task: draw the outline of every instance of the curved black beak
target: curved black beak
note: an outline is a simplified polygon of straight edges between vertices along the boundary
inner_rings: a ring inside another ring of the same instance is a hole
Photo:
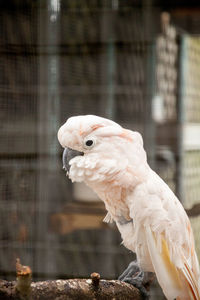
[[[65,148],[63,152],[62,158],[63,164],[63,169],[65,169],[68,173],[70,169],[69,161],[73,158],[77,156],[83,156],[84,154],[85,153],[75,150],[74,150],[70,148]]]

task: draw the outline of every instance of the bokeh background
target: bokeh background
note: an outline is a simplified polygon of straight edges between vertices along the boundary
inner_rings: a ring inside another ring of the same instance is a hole
[[[81,184],[72,185],[63,172],[61,158],[62,150],[57,140],[57,130],[71,115],[94,114],[113,119],[124,126],[142,133],[150,164],[176,193],[190,215],[195,235],[197,251],[200,257],[200,215],[200,193],[200,1],[169,0],[8,0],[0,2],[0,179],[0,279],[15,279],[15,261],[17,257],[32,268],[34,280],[81,277],[87,277],[94,271],[99,272],[103,278],[117,278],[135,256],[122,246],[120,236],[114,225],[106,225],[102,221],[106,213],[103,203],[93,194]],[[155,287],[152,291],[152,299],[164,299],[159,289]]]

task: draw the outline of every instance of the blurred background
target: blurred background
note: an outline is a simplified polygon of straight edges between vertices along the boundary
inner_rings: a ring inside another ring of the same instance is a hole
[[[114,225],[108,225],[102,222],[106,213],[102,202],[81,184],[72,185],[62,169],[61,155],[62,150],[57,140],[57,130],[71,115],[88,114],[95,114],[113,119],[124,126],[142,133],[150,164],[176,193],[190,215],[195,235],[197,251],[200,257],[200,219],[199,214],[200,190],[200,1],[170,0],[9,0],[0,2],[0,182],[0,279],[15,279],[15,261],[17,257],[32,268],[34,280],[43,280],[54,278],[88,277],[94,271],[99,272],[103,278],[117,278],[135,256],[122,246],[120,236]],[[152,299],[164,299],[159,289],[155,288],[152,292]]]

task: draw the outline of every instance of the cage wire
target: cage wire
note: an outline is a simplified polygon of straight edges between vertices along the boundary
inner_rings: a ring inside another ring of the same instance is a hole
[[[69,234],[63,235],[52,227],[51,221],[55,214],[63,211],[66,203],[74,201],[71,184],[67,182],[61,168],[61,151],[56,138],[58,128],[69,116],[77,114],[95,114],[105,116],[143,131],[146,125],[142,115],[146,93],[141,88],[147,79],[145,74],[149,43],[145,38],[145,33],[141,28],[140,17],[144,18],[142,9],[128,9],[116,1],[109,1],[104,3],[83,1],[54,1],[34,2],[8,1],[7,5],[3,5],[1,11],[1,60],[2,72],[0,88],[1,98],[1,139],[1,196],[0,269],[5,278],[13,278],[15,259],[20,256],[24,264],[32,266],[35,278],[86,276],[94,270],[109,278],[117,277],[134,255],[120,245],[120,235],[116,230],[100,226],[96,229],[78,228],[64,229]],[[134,97],[135,105],[131,101]]]
[[[184,118],[186,123],[186,127],[189,133],[190,138],[188,142],[183,149],[182,153],[183,157],[183,176],[184,206],[190,209],[193,205],[197,205],[200,201],[200,149],[198,141],[199,132],[200,114],[200,102],[199,100],[200,92],[199,88],[200,84],[200,74],[199,70],[200,56],[200,38],[197,34],[197,36],[185,36],[183,43],[183,54],[184,80],[185,83],[183,93],[183,106]],[[200,217],[196,216],[191,219],[193,229],[195,238],[196,245],[196,249],[199,257],[200,257],[200,248],[199,227]],[[187,135],[186,138],[187,141]]]
[[[131,129],[141,131],[150,162],[173,190],[177,190],[177,155],[178,117],[177,102],[179,98],[179,55],[176,29],[169,24],[158,31],[160,20],[160,9],[147,5],[146,0],[141,4],[137,1],[93,1],[46,0],[42,1],[22,1],[14,0],[1,4],[0,19],[0,63],[1,67],[0,88],[1,139],[0,154],[0,275],[7,279],[14,279],[15,260],[19,256],[23,263],[31,266],[35,279],[86,277],[93,271],[99,272],[104,278],[117,278],[135,256],[120,244],[121,240],[119,233],[114,227],[105,227],[102,223],[105,212],[104,206],[99,202],[81,202],[76,199],[75,187],[66,179],[62,170],[61,157],[61,149],[57,141],[57,129],[69,116],[83,114],[95,114],[110,118]],[[188,45],[189,53],[187,59],[191,73],[196,78],[193,82],[189,74],[187,89],[192,100],[188,102],[186,122],[199,122],[198,84],[199,72],[197,65],[199,58],[198,40],[193,40]],[[185,170],[189,194],[188,199],[199,199],[199,150],[191,150],[185,153],[184,163],[179,167]],[[155,299],[162,299],[162,293],[157,289],[153,289],[152,294]],[[177,135],[171,137],[172,128]]]
[[[1,179],[0,184],[0,192],[1,196],[0,207],[0,222],[1,226],[0,239],[0,250],[1,260],[0,264],[1,274],[8,278],[13,278],[15,267],[15,263],[16,257],[23,257],[24,261],[33,266],[34,254],[33,242],[35,239],[34,225],[36,217],[35,211],[36,195],[37,169],[36,138],[37,102],[37,70],[38,58],[36,50],[34,46],[36,41],[37,36],[33,29],[37,27],[37,22],[31,9],[27,7],[14,10],[12,6],[1,9],[0,18],[1,25],[0,44],[0,63],[1,67],[0,88],[1,141],[0,152],[0,175]]]

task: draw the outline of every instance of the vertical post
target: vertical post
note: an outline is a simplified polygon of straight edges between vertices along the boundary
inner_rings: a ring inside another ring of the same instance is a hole
[[[57,166],[56,162],[56,158],[58,153],[59,146],[58,142],[56,138],[59,124],[60,109],[59,104],[60,106],[59,91],[59,46],[58,48],[59,42],[59,28],[60,0],[48,0],[48,7],[47,30],[48,43],[47,64],[47,101],[48,113],[47,117],[49,129],[49,139],[48,143],[49,148],[48,150],[50,155],[51,163],[49,167],[53,171]]]
[[[115,65],[115,47],[114,42],[112,39],[112,37],[110,37],[108,42],[107,51],[107,75],[107,84],[108,90],[107,95],[106,112],[105,110],[106,117],[113,119],[115,116],[115,97],[114,92],[115,94],[114,87]]]
[[[153,105],[153,100],[155,96],[155,76],[156,54],[156,50],[155,41],[153,41],[148,45],[147,50],[147,59],[146,64],[147,68],[146,75],[147,77],[146,88],[145,103],[144,108],[145,112],[144,116],[144,141],[146,152],[147,150],[149,164],[153,169],[155,166],[156,144],[155,122],[153,119],[153,111],[152,113]]]
[[[146,44],[147,42],[146,49],[146,58],[145,62],[146,70],[146,86],[144,104],[144,140],[145,148],[147,152],[148,156],[148,160],[152,168],[154,168],[155,160],[155,148],[156,144],[155,135],[155,123],[153,119],[152,111],[153,107],[153,99],[155,95],[155,73],[156,55],[155,42],[154,29],[154,25],[152,9],[152,0],[143,0],[143,11],[144,33],[144,37]]]
[[[55,271],[55,260],[52,256],[52,246],[54,243],[55,236],[48,231],[48,218],[52,203],[54,204],[52,192],[55,187],[52,187],[52,183],[55,178],[55,171],[57,167],[57,163],[58,145],[56,136],[59,122],[59,103],[60,105],[58,85],[59,87],[59,68],[58,47],[59,25],[60,0],[45,0],[41,2],[39,9],[38,31],[39,47],[39,87],[38,110],[38,168],[37,201],[36,205],[37,209],[36,232],[36,245],[40,245],[36,249],[36,264],[35,268],[36,272],[45,274],[46,276]]]
[[[183,128],[185,117],[185,111],[184,113],[185,104],[184,106],[185,88],[186,60],[185,58],[186,56],[186,38],[183,34],[183,36],[179,36],[179,50],[178,71],[178,85],[177,106],[177,141],[176,162],[176,194],[182,203],[183,201],[184,203],[184,197],[183,176],[183,160],[184,156],[183,141]]]
[[[115,83],[116,61],[115,37],[114,27],[116,10],[117,11],[118,9],[118,0],[112,0],[111,3],[111,7],[110,11],[106,10],[105,11],[103,16],[102,25],[102,41],[106,43],[106,64],[103,68],[102,72],[103,76],[105,73],[105,78],[103,78],[103,85],[105,85],[106,89],[106,99],[103,99],[102,102],[104,105],[103,110],[105,114],[105,117],[112,119],[116,118],[115,117]]]
[[[105,61],[106,61],[105,66],[103,63],[102,74],[104,77],[102,81],[103,85],[106,90],[106,94],[102,100],[102,103],[104,106],[102,110],[107,118],[114,120],[115,118],[115,83],[116,61],[115,36],[114,27],[116,15],[115,15],[118,8],[118,0],[111,0],[111,7],[109,11],[105,9],[104,14],[102,20],[102,26],[101,30],[102,36],[102,42],[106,44],[105,52],[106,50]],[[105,272],[104,276],[111,276],[111,273],[114,269],[113,264],[114,266],[113,256],[111,253],[107,253],[103,261],[105,268],[104,267]],[[106,246],[109,251],[109,246],[113,246],[113,233],[109,230],[105,230],[105,233],[103,242]]]

